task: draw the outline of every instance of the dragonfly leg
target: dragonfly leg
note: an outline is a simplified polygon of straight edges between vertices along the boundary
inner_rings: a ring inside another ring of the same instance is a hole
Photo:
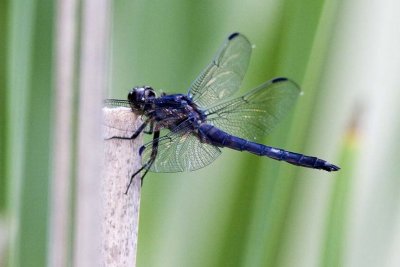
[[[129,183],[126,189],[125,194],[126,196],[132,183],[135,176],[141,172],[142,170],[146,168],[146,165],[143,166],[137,171],[132,175]],[[142,181],[143,177],[141,179],[141,184],[142,186]]]
[[[154,124],[153,120],[150,124],[149,130],[148,131],[144,131],[144,133],[149,134],[153,134],[154,128]]]
[[[143,184],[144,178],[149,170],[149,169],[153,163],[155,161],[151,161],[151,163],[150,161],[142,177],[141,178],[141,186],[143,186]]]
[[[116,139],[129,140],[136,139],[143,130],[144,130],[148,123],[148,121],[145,121],[133,134],[133,135],[129,137],[115,136],[108,138],[107,138],[104,140]]]
[[[145,170],[145,171],[141,178],[141,186],[143,186],[144,177],[145,177],[156,158],[158,149],[158,139],[160,135],[160,131],[159,130],[154,132],[153,139],[152,150],[150,159],[137,171],[132,175],[129,183],[125,192],[125,194],[127,194],[135,176],[141,172],[141,171]],[[142,151],[142,149],[139,150]]]

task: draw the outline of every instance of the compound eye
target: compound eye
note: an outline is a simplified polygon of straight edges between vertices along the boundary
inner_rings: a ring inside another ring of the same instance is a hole
[[[136,101],[137,94],[136,90],[132,89],[128,94],[128,100],[131,101]]]
[[[148,98],[152,98],[156,97],[156,95],[153,89],[150,89],[146,90],[146,95]]]

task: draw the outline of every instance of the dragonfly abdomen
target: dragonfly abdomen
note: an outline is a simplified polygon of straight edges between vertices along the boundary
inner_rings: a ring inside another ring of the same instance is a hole
[[[285,161],[291,164],[299,166],[317,169],[322,169],[328,171],[335,171],[340,168],[328,162],[313,156],[309,156],[276,148],[253,142],[237,137],[231,135],[211,125],[204,124],[199,127],[201,132],[207,139],[212,144],[221,147],[226,147],[240,151],[247,151],[254,154],[261,156],[266,156],[276,160]]]

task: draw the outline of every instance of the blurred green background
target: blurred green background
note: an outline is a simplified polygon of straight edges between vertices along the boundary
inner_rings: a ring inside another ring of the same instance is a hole
[[[103,97],[125,98],[129,89],[137,85],[148,85],[168,93],[185,93],[190,84],[207,64],[229,33],[237,31],[245,34],[255,46],[249,68],[242,87],[241,94],[275,76],[287,76],[300,84],[304,93],[289,116],[264,140],[265,144],[319,157],[343,167],[338,173],[332,173],[302,168],[264,158],[228,150],[213,164],[199,171],[188,173],[148,175],[142,189],[137,266],[202,266],[400,266],[399,190],[400,168],[398,162],[400,149],[398,122],[400,87],[400,33],[398,28],[400,4],[397,0],[369,1],[300,0],[138,1],[118,0],[109,3],[107,28],[98,30],[108,32],[108,87]],[[61,30],[57,27],[60,4],[70,1],[30,0],[2,0],[0,4],[0,94],[2,101],[0,107],[0,266],[46,266],[49,256],[50,186],[54,153],[55,118],[57,114],[55,76],[60,63],[56,59],[55,41]],[[76,1],[75,25],[76,31],[75,51],[76,62],[80,60],[85,4],[96,0]],[[76,81],[74,102],[79,102],[79,86]],[[77,116],[70,133],[77,137]],[[67,265],[72,265],[72,253]],[[79,63],[74,72],[79,73]]]

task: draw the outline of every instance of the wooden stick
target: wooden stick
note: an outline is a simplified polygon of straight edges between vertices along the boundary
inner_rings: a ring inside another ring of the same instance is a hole
[[[100,192],[102,203],[102,235],[101,240],[102,266],[136,266],[136,258],[139,216],[140,198],[140,191],[141,187],[140,176],[135,177],[133,183],[129,189],[128,194],[124,194],[134,171],[140,168],[140,164],[139,149],[142,144],[142,139],[140,135],[134,140],[110,139],[104,141],[104,172]],[[134,113],[128,108],[103,108],[104,120],[104,138],[106,139],[117,136],[124,137],[130,137],[138,127],[140,125],[140,121]]]

